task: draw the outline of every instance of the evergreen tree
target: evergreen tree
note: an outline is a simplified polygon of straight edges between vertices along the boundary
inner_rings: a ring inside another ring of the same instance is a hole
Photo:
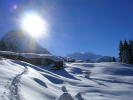
[[[129,42],[129,57],[130,55],[129,62],[131,64],[133,64],[133,41],[131,39]]]
[[[128,43],[125,39],[124,44],[121,40],[120,42],[119,49],[119,54],[120,62],[126,63],[133,64],[133,40],[130,40]]]
[[[6,51],[6,45],[4,41],[0,40],[0,50],[5,51]]]
[[[116,62],[116,61],[115,57],[112,57],[112,62]]]
[[[16,50],[14,46],[15,45],[7,45],[4,41],[0,40],[0,50],[3,51],[15,51]]]
[[[121,63],[122,61],[123,49],[123,43],[124,42],[120,41],[119,48],[119,57]]]
[[[122,62],[125,63],[129,63],[130,58],[129,45],[126,40],[124,42],[122,55]]]
[[[131,58],[132,61],[132,65],[133,63],[133,40],[131,43],[131,52],[132,60]]]

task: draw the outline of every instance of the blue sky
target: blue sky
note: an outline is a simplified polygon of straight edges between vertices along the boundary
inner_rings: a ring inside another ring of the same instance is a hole
[[[18,29],[20,28],[18,24],[15,20],[20,18],[22,12],[33,10],[37,11],[42,14],[49,24],[50,28],[50,33],[49,31],[50,37],[48,38],[42,37],[38,40],[40,44],[46,48],[51,52],[56,55],[66,55],[75,52],[92,52],[97,54],[113,56],[118,56],[118,48],[119,42],[120,40],[129,39],[133,39],[133,1],[131,0],[1,0],[0,3],[0,35],[1,37],[7,32],[14,29]],[[17,9],[14,9],[11,7],[15,4],[19,5]]]

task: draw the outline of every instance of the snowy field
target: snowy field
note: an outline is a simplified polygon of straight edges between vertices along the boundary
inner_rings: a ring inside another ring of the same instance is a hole
[[[0,100],[133,100],[133,66],[124,64],[114,63],[66,63],[65,68],[66,69],[58,71],[50,70],[51,67],[38,67],[24,62],[9,60],[0,60]]]

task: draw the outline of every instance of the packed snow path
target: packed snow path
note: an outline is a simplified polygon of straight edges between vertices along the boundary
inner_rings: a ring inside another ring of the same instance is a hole
[[[14,77],[9,87],[10,92],[9,95],[9,99],[12,100],[22,100],[19,98],[21,98],[19,94],[19,87],[22,74],[23,76],[26,72],[27,74],[28,68],[25,66],[24,65],[25,68],[22,73],[18,74],[15,78]]]
[[[22,75],[26,74],[28,70],[29,69],[25,66],[22,66],[15,63],[9,60],[0,60],[0,90],[1,88],[0,93],[0,100],[22,100],[22,96],[20,96],[20,92],[22,92],[18,89],[20,89],[21,79]]]

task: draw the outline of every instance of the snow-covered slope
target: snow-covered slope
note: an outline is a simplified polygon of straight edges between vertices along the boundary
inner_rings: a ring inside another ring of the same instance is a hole
[[[1,40],[5,42],[6,46],[6,51],[23,52],[26,53],[40,53],[49,54],[49,52],[44,48],[40,46],[38,42],[26,33],[21,31],[11,31],[5,34],[5,35]]]
[[[0,100],[132,100],[133,96],[133,66],[116,63],[66,63],[65,69],[63,70],[58,71],[50,70],[50,66],[46,67],[38,67],[21,61],[7,60],[0,60]],[[90,72],[90,79],[89,77],[85,77],[88,72]]]
[[[66,57],[68,57],[72,58],[76,60],[80,60],[85,61],[89,60],[95,62],[96,60],[97,59],[103,56],[95,54],[87,52],[85,53],[75,53],[67,55]]]

